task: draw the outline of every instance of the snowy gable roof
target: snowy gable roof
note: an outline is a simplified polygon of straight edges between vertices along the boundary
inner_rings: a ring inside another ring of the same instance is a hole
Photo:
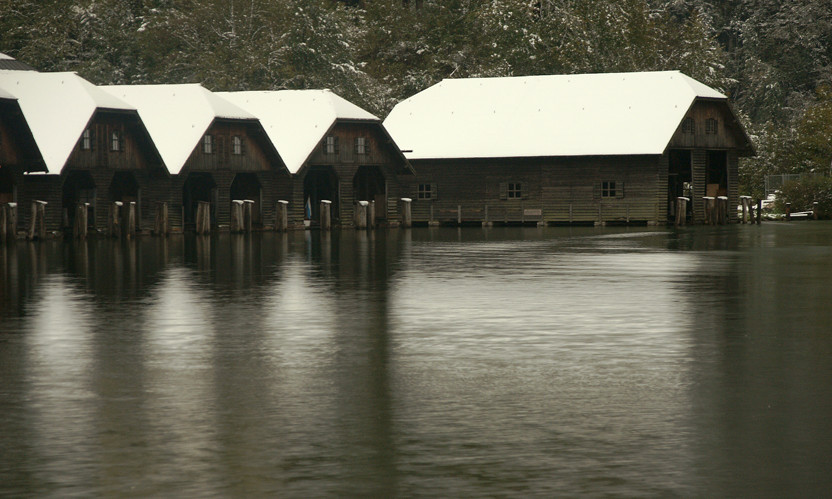
[[[399,103],[385,120],[384,125],[409,159],[662,154],[695,98],[728,99],[724,95],[677,71],[656,72],[458,79],[447,79]]]
[[[88,81],[71,72],[43,73],[32,71],[0,71],[0,88],[16,98],[49,171],[57,174],[66,163],[82,133],[97,109],[107,109],[135,111],[129,104],[104,92]]]
[[[379,118],[375,116],[328,90],[281,90],[271,91],[221,92],[217,94],[257,116],[291,173],[297,173],[337,119],[362,120],[380,122]]]
[[[126,85],[104,86],[100,88],[112,95],[124,100],[138,109],[139,114],[170,173],[178,174],[195,148],[215,119],[233,119],[252,120],[256,119],[253,115],[225,100],[198,84],[173,84],[169,85]]]

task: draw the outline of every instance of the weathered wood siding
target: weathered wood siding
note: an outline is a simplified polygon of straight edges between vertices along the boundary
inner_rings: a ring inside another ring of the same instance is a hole
[[[357,201],[354,186],[355,176],[361,166],[377,166],[385,180],[387,221],[398,221],[398,199],[403,196],[398,180],[400,175],[407,172],[405,163],[400,155],[396,154],[396,146],[382,130],[379,122],[367,122],[339,121],[323,136],[321,141],[311,153],[304,167],[294,178],[294,190],[289,214],[292,224],[301,224],[304,217],[304,180],[310,166],[331,167],[338,178],[338,213],[332,213],[333,222],[342,225],[353,225],[354,205]],[[327,135],[337,138],[338,149],[336,153],[326,153],[325,144]],[[355,148],[355,140],[360,137],[366,140],[366,154],[357,154]]]
[[[487,160],[425,160],[412,162],[418,174],[404,185],[413,201],[412,214],[414,221],[452,222],[461,218],[462,222],[482,221],[489,222],[603,223],[652,222],[664,221],[663,200],[667,193],[659,185],[666,185],[667,167],[661,156],[627,156],[623,157],[584,157]],[[508,183],[521,183],[522,197],[514,199],[508,198],[502,191]],[[430,200],[419,199],[418,184],[431,184],[436,196]],[[603,181],[616,182],[616,196],[607,197],[602,196]]]
[[[280,160],[258,122],[250,121],[216,120],[205,133],[212,136],[213,146],[212,152],[205,152],[203,138],[197,143],[181,171],[170,181],[170,223],[172,227],[183,228],[183,188],[190,173],[209,173],[217,186],[214,226],[226,228],[230,223],[231,188],[237,173],[251,173],[255,175],[260,187],[260,201],[253,209],[258,213],[261,227],[273,226],[275,213],[275,204],[278,199],[291,199],[293,185],[292,178]],[[239,137],[242,141],[241,154],[234,154],[233,143],[234,137]]]

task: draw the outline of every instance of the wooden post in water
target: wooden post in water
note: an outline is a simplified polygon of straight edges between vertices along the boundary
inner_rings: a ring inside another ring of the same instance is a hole
[[[740,196],[741,206],[742,212],[741,223],[746,224],[748,220],[749,211],[750,207],[750,200],[751,200],[750,196]]]
[[[253,224],[253,211],[255,202],[252,200],[244,199],[243,228],[245,233],[249,234],[252,232]]]
[[[27,239],[32,240],[36,238],[45,239],[46,232],[45,225],[45,207],[48,203],[44,201],[37,200],[32,203],[31,207],[32,213],[29,228],[27,232]]]
[[[370,201],[367,207],[367,220],[366,224],[368,229],[375,229],[375,200]]]
[[[0,242],[4,242],[7,240],[8,228],[8,206],[9,205],[5,204],[0,206]]]
[[[785,219],[786,221],[790,221],[791,219],[791,203],[787,202],[785,205]]]
[[[276,211],[275,230],[281,232],[288,230],[288,201],[284,200],[278,200],[276,204]]]
[[[402,221],[401,222],[403,228],[410,228],[412,225],[412,210],[411,212],[412,198],[401,198],[402,207],[401,212]]]
[[[156,211],[154,229],[154,233],[166,238],[169,232],[168,221],[168,206],[166,202],[156,202]]]
[[[120,210],[123,204],[121,201],[115,201],[109,206],[108,210],[107,233],[109,237],[119,238],[121,234],[121,219]]]
[[[758,199],[757,204],[756,223],[759,224],[761,223],[762,211],[762,200]]]
[[[684,197],[677,197],[676,213],[676,217],[675,224],[678,226],[683,226],[686,224],[687,204],[690,198]]]
[[[368,201],[361,200],[357,202],[355,206],[354,223],[356,229],[367,229],[367,214],[369,205]]]
[[[457,224],[458,226],[461,225],[462,221],[462,209],[461,205],[458,205],[457,210]]]
[[[704,220],[706,225],[713,225],[713,213],[715,201],[713,197],[706,196],[703,197],[704,211]]]
[[[15,240],[17,236],[18,212],[18,203],[9,203],[6,205],[7,215],[7,240]]]
[[[815,201],[814,203],[813,201],[813,218],[814,220],[818,220],[819,216],[819,203]]]
[[[718,210],[718,218],[717,223],[720,225],[727,225],[729,220],[728,209],[728,196],[720,196],[717,198]]]
[[[199,235],[210,234],[210,203],[203,201],[199,201],[198,203],[196,219],[196,233]]]
[[[483,220],[482,225],[483,227],[487,227],[491,225],[489,221],[488,208],[488,204],[485,204],[483,210]]]
[[[430,205],[430,210],[429,225],[434,225],[434,206],[432,202]]]
[[[73,235],[75,239],[83,240],[87,237],[88,223],[88,203],[79,203],[76,208],[76,212],[73,229]]]
[[[124,212],[123,235],[128,239],[134,237],[136,232],[137,206],[135,202],[129,202],[125,208]]]
[[[244,201],[242,200],[232,200],[231,209],[230,232],[233,233],[239,233],[243,231],[244,215],[243,211]]]
[[[331,229],[331,200],[321,200],[320,205],[320,226],[321,230],[327,231]]]

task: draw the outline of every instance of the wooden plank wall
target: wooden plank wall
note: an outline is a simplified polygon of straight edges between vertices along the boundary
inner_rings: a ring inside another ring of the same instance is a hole
[[[704,202],[702,198],[706,195],[706,180],[707,158],[707,151],[702,149],[694,149],[691,154],[692,172],[693,196],[692,202],[693,204],[693,216],[695,224],[704,222]]]

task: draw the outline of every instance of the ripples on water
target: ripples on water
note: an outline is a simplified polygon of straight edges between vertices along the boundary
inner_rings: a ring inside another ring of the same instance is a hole
[[[819,496],[829,491],[832,453],[832,341],[829,334],[832,267],[832,223],[685,229],[415,229],[410,231],[273,234],[111,242],[25,244],[0,248],[0,494],[14,496],[72,495],[487,496],[668,496]]]

